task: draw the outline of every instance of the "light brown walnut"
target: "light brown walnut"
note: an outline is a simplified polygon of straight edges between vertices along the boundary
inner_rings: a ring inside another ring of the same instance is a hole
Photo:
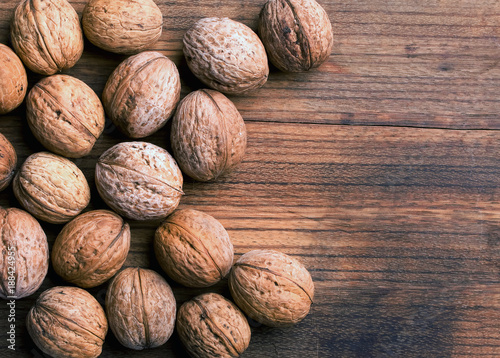
[[[180,209],[171,214],[156,230],[154,245],[155,254],[162,269],[174,280],[188,287],[205,287],[213,285],[218,282],[228,274],[233,263],[233,246],[225,229],[217,219],[203,212],[190,209]]]
[[[26,66],[34,72],[46,75],[51,75],[62,70],[73,67],[82,55],[84,46],[83,35],[78,15],[69,2],[65,0],[22,0],[16,9],[11,22],[11,40],[13,47]]]
[[[95,173],[96,186],[101,197],[111,208],[124,217],[135,220],[152,220],[163,219],[176,209],[183,194],[182,189],[183,179],[182,174],[175,160],[165,149],[147,142],[122,142],[106,150],[98,160]]]
[[[16,152],[14,148],[10,142],[4,135],[0,133],[0,191],[4,190],[10,183],[15,174],[15,170],[17,163],[17,156]]]
[[[89,0],[83,11],[82,20],[82,24],[85,35],[91,43],[107,51],[122,54],[133,54],[144,50],[150,47],[157,42],[162,33],[163,19],[161,11],[153,0]]]
[[[35,217],[50,223],[63,223],[67,222],[79,214],[90,203],[90,189],[84,174],[74,163],[63,157],[47,152],[40,152],[31,155],[27,158],[14,178],[13,185],[14,194],[23,207]]]
[[[192,357],[199,358],[227,358],[238,357],[248,348],[251,337],[251,331],[248,323],[242,312],[231,302],[219,294],[213,293],[206,293],[193,298],[182,305],[179,310],[176,325],[177,331],[182,342]]]
[[[113,122],[123,133],[132,138],[140,138],[148,136],[162,128],[168,121],[179,101],[181,87],[179,73],[174,63],[168,58],[160,53],[151,51],[145,51],[124,60],[109,77],[104,89],[102,97],[106,112]]]
[[[18,56],[7,46],[3,44],[0,44],[0,115],[7,113],[15,109],[21,104],[25,97],[28,85],[27,78],[27,74],[23,64]]]
[[[54,242],[51,255],[52,265],[56,273],[64,279],[81,287],[86,288],[98,286],[108,280],[121,268],[125,261],[130,247],[130,227],[122,218],[113,212],[105,210],[95,210],[81,214],[65,225]]]
[[[114,278],[108,288],[106,296],[106,311],[108,316],[110,328],[120,343],[128,348],[139,350],[158,347],[166,343],[172,334],[175,326],[176,310],[176,302],[172,290],[164,278],[154,271],[141,268],[126,268]]]
[[[104,109],[98,96],[89,86],[77,78],[66,75],[55,75],[44,78],[34,85],[26,98],[27,120],[31,130],[36,138],[49,150],[55,153],[66,157],[77,158],[87,155],[92,149],[96,141],[104,130],[105,122]]]
[[[227,18],[217,18],[204,18],[198,21],[183,35],[183,50],[188,65],[193,74],[208,86],[218,91],[228,94],[241,94],[263,86],[267,80],[269,72],[268,61],[265,49],[257,34],[244,24]]]
[[[46,235],[37,220],[28,213],[22,210],[15,208],[11,208],[5,209],[0,207],[0,251],[3,255],[0,255],[0,297],[4,299],[19,299],[33,294],[41,285],[47,273],[49,264],[49,249]]]
[[[33,341],[39,349],[49,356],[57,358],[96,358],[101,354],[103,345],[108,329],[108,325],[105,313],[98,301],[89,292],[77,287],[56,286],[45,291],[39,296],[35,304],[29,311],[26,322],[28,331]]]
[[[242,117],[235,106],[225,95],[213,90],[204,89],[189,93],[180,103],[172,120],[171,141],[174,156],[184,173],[199,181],[210,181],[226,175],[232,171],[242,160],[246,149],[247,137],[246,127]]]
[[[231,294],[236,304],[250,317],[256,321],[266,325],[278,327],[292,325],[302,320],[309,312],[314,296],[314,285],[309,272],[299,261],[283,253],[272,250],[253,250],[240,257],[233,267],[229,276],[229,286]]]
[[[333,35],[332,26],[327,13],[316,0],[269,0],[264,6],[260,14],[259,33],[268,53],[270,61],[279,69],[286,72],[294,72],[307,71],[320,65],[329,58],[333,45]]]

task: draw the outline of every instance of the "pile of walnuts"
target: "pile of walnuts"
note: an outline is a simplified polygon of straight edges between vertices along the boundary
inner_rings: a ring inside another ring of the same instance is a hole
[[[161,37],[163,22],[162,12],[152,0],[88,0],[81,19],[67,0],[22,0],[16,9],[11,24],[12,49],[0,43],[0,115],[12,111],[26,99],[26,119],[35,137],[48,151],[31,154],[17,171],[16,151],[7,138],[0,134],[0,191],[12,183],[14,194],[24,210],[0,208],[0,247],[15,253],[16,271],[15,285],[2,274],[0,285],[0,297],[17,299],[31,295],[41,286],[51,261],[54,271],[73,286],[54,287],[42,292],[26,318],[28,331],[36,346],[53,357],[99,357],[109,327],[121,344],[131,349],[153,348],[164,344],[176,329],[188,352],[194,357],[238,357],[249,346],[251,332],[246,316],[268,326],[285,326],[297,323],[308,314],[314,295],[314,286],[309,272],[299,261],[283,253],[270,250],[254,250],[242,255],[234,264],[234,249],[228,234],[220,222],[206,213],[190,209],[176,210],[182,197],[183,173],[199,181],[212,181],[228,174],[242,161],[247,142],[246,124],[234,104],[224,94],[243,95],[264,85],[269,75],[268,58],[281,71],[305,71],[318,66],[328,58],[332,48],[332,28],[326,12],[315,0],[269,0],[261,10],[258,35],[245,25],[227,18],[205,18],[198,21],[183,35],[183,51],[190,70],[209,88],[195,91],[180,99],[181,83],[175,63],[160,53],[146,50]],[[170,278],[187,287],[210,287],[227,276],[233,302],[216,293],[203,294],[183,303],[178,310],[172,289],[161,275],[149,269],[137,267],[122,268],[130,248],[131,228],[125,220],[163,220],[154,237],[154,252],[161,267]],[[106,150],[96,162],[95,179],[98,193],[111,210],[84,211],[90,201],[91,190],[82,172],[69,158],[79,158],[88,154],[103,131],[106,115],[130,139],[144,138],[159,130],[172,117],[171,143],[173,155],[157,145],[142,141],[122,142]],[[83,53],[84,37],[106,51],[129,55],[111,74],[100,97],[85,83],[71,76],[58,73],[75,65]],[[37,219],[54,224],[64,224],[50,251],[46,236]],[[104,309],[86,289],[103,284],[109,279]],[[27,93],[27,74],[24,67],[45,76]],[[6,255],[0,257],[0,267],[6,267]]]

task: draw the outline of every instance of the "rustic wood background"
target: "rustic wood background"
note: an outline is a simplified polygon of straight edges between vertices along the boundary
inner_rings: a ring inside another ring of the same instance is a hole
[[[500,32],[500,1],[496,0],[321,0],[333,23],[335,43],[329,62],[306,74],[283,74],[273,68],[266,86],[244,97],[232,97],[248,126],[248,149],[245,159],[232,176],[214,183],[199,183],[186,179],[181,207],[201,209],[221,220],[235,244],[236,257],[256,247],[278,249],[300,259],[309,268],[316,286],[315,302],[309,316],[296,326],[280,330],[252,323],[252,341],[243,357],[500,357]],[[164,15],[164,33],[153,49],[164,53],[178,65],[183,81],[182,96],[202,86],[190,73],[182,57],[181,36],[197,19],[209,16],[227,16],[256,28],[259,11],[265,0],[157,1]],[[24,323],[26,313],[42,290],[64,283],[51,269],[42,287],[34,296],[18,301],[16,308],[16,353],[6,350],[7,304],[0,302],[0,357],[43,357],[27,334]],[[125,57],[105,52],[86,42],[83,58],[67,73],[87,82],[100,96],[108,76]],[[29,131],[23,106],[0,118],[0,131],[14,144],[21,164],[29,154],[43,149]],[[152,238],[157,224],[132,223],[132,246],[126,264],[160,269],[152,254]],[[89,156],[74,161],[84,172],[92,188],[93,199],[87,210],[106,207],[95,190],[93,175],[97,157],[106,149],[125,139],[109,124]],[[162,348],[138,352],[124,349],[109,332],[102,357],[185,357],[185,352],[175,334]],[[9,44],[9,22],[18,0],[1,0],[0,5],[0,42]],[[171,282],[179,304],[200,292],[213,291],[229,296],[226,281],[206,290],[186,289]],[[145,140],[169,149],[169,126]],[[0,205],[20,207],[10,188],[0,194]],[[62,226],[43,224],[51,244]],[[106,285],[90,290],[102,303]],[[86,1],[70,1],[80,15]],[[42,77],[29,72],[30,87]]]

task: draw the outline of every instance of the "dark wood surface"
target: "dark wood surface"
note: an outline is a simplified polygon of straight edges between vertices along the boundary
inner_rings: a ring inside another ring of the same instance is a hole
[[[244,97],[231,97],[247,122],[248,148],[244,161],[232,175],[215,183],[198,183],[186,178],[181,206],[203,210],[221,220],[234,242],[236,257],[254,248],[278,249],[300,259],[311,272],[317,291],[311,313],[298,325],[283,329],[265,327],[252,322],[252,341],[243,357],[500,357],[500,4],[497,0],[408,0],[322,1],[332,21],[335,35],[333,54],[325,65],[308,73],[284,74],[272,69],[267,85]],[[164,15],[164,32],[154,49],[166,54],[178,65],[182,79],[182,96],[201,87],[182,60],[181,39],[184,31],[200,17],[225,15],[256,28],[259,11],[265,0],[157,1]],[[42,290],[64,283],[51,269],[39,292],[16,303],[16,352],[8,352],[6,339],[8,307],[0,301],[0,357],[43,357],[25,331],[24,316]],[[109,73],[126,57],[107,53],[86,42],[84,55],[74,68],[64,72],[86,81],[100,96]],[[23,106],[0,118],[0,131],[13,143],[21,163],[29,154],[43,149],[29,131]],[[156,225],[132,222],[132,246],[125,266],[146,266],[161,271],[153,256],[151,244]],[[92,188],[92,201],[87,210],[106,207],[96,192],[93,178],[96,159],[107,148],[126,139],[109,124],[89,156],[74,161],[84,172]],[[138,352],[124,349],[109,332],[101,357],[183,357],[187,356],[175,334],[162,348]],[[9,20],[18,1],[5,0],[0,3],[0,42],[9,44]],[[206,290],[184,288],[171,281],[178,304],[201,292],[214,291],[229,296],[226,281]],[[169,148],[169,126],[145,140]],[[10,188],[0,194],[0,205],[20,207]],[[51,244],[62,226],[42,223]],[[103,303],[106,284],[89,291]],[[80,15],[86,1],[70,1]],[[30,87],[42,77],[29,72]]]

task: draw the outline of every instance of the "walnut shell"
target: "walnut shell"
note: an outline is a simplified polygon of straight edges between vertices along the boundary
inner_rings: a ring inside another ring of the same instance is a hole
[[[233,263],[233,246],[225,229],[220,222],[213,217],[203,212],[190,209],[175,210],[158,228],[155,233],[154,248],[156,256],[161,267],[172,279],[188,287],[205,287],[210,286],[218,282],[228,274]]]
[[[161,11],[153,0],[89,0],[83,11],[82,18],[82,22],[84,33],[91,43],[107,51],[122,54],[130,54],[137,53],[152,46],[160,37],[162,32],[163,20]]]
[[[207,181],[216,179],[229,173],[242,161],[245,152],[247,140],[247,134],[244,121],[237,109],[231,101],[221,93],[211,90],[199,90],[189,94],[181,101],[172,121],[171,140],[174,155],[183,172],[193,178],[200,181]]]
[[[122,142],[110,148],[101,155],[97,162],[95,176],[96,186],[101,197],[111,208],[121,215],[134,220],[150,220],[163,219],[176,209],[183,194],[182,189],[183,179],[182,174],[174,159],[166,150],[153,144],[145,142]]]
[[[108,330],[108,326],[104,310],[95,298],[89,293],[81,288],[73,287],[57,286],[44,291],[38,298],[35,304],[30,310],[27,317],[27,329],[36,346],[45,353],[53,357],[90,358],[98,357],[101,353],[104,340]]]
[[[139,350],[161,346],[170,338],[174,330],[176,313],[176,302],[172,290],[164,278],[154,271],[141,268],[127,268],[119,273],[111,282],[106,295],[106,311],[108,316],[110,327],[119,342],[126,347]]]
[[[260,14],[259,33],[268,53],[270,61],[279,69],[286,72],[294,72],[307,71],[318,66],[327,60],[332,50],[333,44],[333,35],[332,26],[327,13],[315,0],[269,0],[264,6]]]
[[[207,293],[198,296],[184,303],[179,310],[176,325],[177,331],[182,342],[192,357],[199,358],[225,358],[238,357],[248,348],[251,337],[251,331],[248,323],[242,312],[231,302],[220,295],[215,293]]]
[[[81,214],[65,225],[57,237],[52,248],[51,259],[55,272],[65,280],[84,288],[95,287],[110,279],[121,267],[125,263],[130,246],[130,227],[122,218],[113,212],[105,210],[95,210]]]
[[[46,75],[50,75],[62,70],[73,67],[82,55],[84,45],[83,36],[78,16],[74,8],[65,0],[22,0],[16,9],[11,24],[11,39],[13,47],[26,66],[34,72]]]
[[[74,163],[63,157],[47,152],[39,152],[32,155],[27,158],[14,178],[13,185],[14,194],[23,207],[35,217],[50,223],[65,223],[80,213],[90,203],[90,188],[84,175]]]
[[[0,114],[5,114],[15,109],[21,104],[25,97],[28,85],[26,71],[23,64],[18,56],[7,46],[3,44],[0,44]]]
[[[0,191],[4,190],[7,187],[14,176],[15,172],[14,171],[16,167],[17,163],[17,156],[16,152],[14,148],[10,142],[5,136],[0,133]]]
[[[27,120],[31,130],[36,138],[49,150],[57,154],[74,158],[85,156],[91,151],[97,139],[104,130],[105,122],[104,110],[99,98],[91,88],[79,79],[66,75],[55,75],[41,79],[30,91],[26,99],[27,115]]]
[[[247,26],[239,22],[234,21],[228,18],[204,18],[195,23],[183,36],[183,50],[188,65],[193,74],[208,86],[226,94],[241,94],[260,87],[266,83],[269,72],[268,61],[264,46],[258,36]]]
[[[38,221],[25,211],[15,208],[4,209],[0,207],[0,253],[0,266],[1,270],[0,283],[0,297],[4,299],[9,298],[21,298],[26,297],[34,293],[41,285],[47,273],[49,264],[49,249],[46,236]]]
[[[251,318],[266,325],[275,327],[292,325],[300,321],[308,314],[314,295],[314,284],[308,271],[299,261],[283,253],[271,250],[253,250],[240,257],[233,267],[229,276],[229,286],[231,294],[236,304]]]
[[[174,63],[160,52],[146,51],[130,57],[121,63],[110,76],[105,86],[102,97],[106,112],[113,122],[123,133],[132,138],[142,138],[150,135],[162,128],[167,122],[179,101],[181,87],[179,73]]]

